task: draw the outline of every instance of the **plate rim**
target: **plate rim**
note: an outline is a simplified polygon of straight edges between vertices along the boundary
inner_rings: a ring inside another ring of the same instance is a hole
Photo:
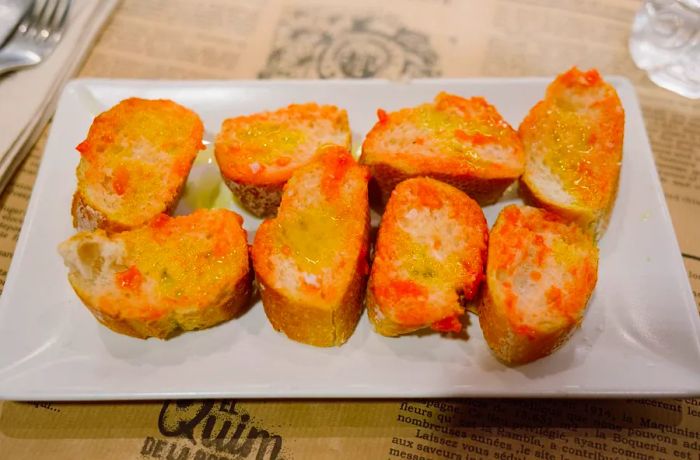
[[[215,85],[221,87],[264,87],[281,85],[288,86],[342,86],[346,85],[367,86],[425,84],[473,84],[550,83],[552,76],[528,76],[522,77],[430,78],[394,81],[383,79],[289,79],[258,80],[254,79],[232,80],[152,80],[136,79],[80,78],[71,80],[62,91],[54,118],[58,119],[63,111],[67,111],[65,100],[71,92],[83,88],[89,90],[93,87],[173,88],[182,87],[190,89]],[[315,397],[328,398],[353,398],[372,399],[376,398],[437,397],[575,398],[582,397],[612,398],[641,396],[648,397],[664,397],[700,395],[700,388],[683,390],[630,392],[614,391],[588,391],[584,388],[562,390],[553,392],[533,391],[521,388],[517,393],[498,391],[493,391],[468,385],[463,392],[456,391],[458,385],[452,385],[453,395],[447,395],[443,390],[432,394],[428,392],[394,394],[384,391],[365,391],[361,394],[350,395],[346,392],[322,392],[287,388],[285,394],[273,397],[287,399]],[[696,349],[700,350],[700,317],[697,313],[695,301],[683,261],[680,248],[654,159],[636,88],[627,77],[607,74],[606,79],[618,88],[624,87],[630,92],[632,107],[625,106],[625,112],[637,118],[641,129],[639,136],[644,148],[645,168],[651,169],[653,194],[661,199],[659,209],[663,215],[661,222],[673,236],[669,243],[675,251],[671,256],[680,283],[684,306],[694,333]],[[241,398],[260,398],[259,391],[251,390],[232,392],[211,391],[175,392],[76,393],[52,392],[22,396],[20,392],[6,392],[0,380],[0,399],[29,400],[95,401],[100,400],[137,400],[171,398],[218,398],[235,396]],[[38,200],[48,182],[45,176],[50,173],[45,157],[46,152],[56,148],[55,144],[59,136],[53,124],[43,153],[17,242],[8,271],[3,293],[16,289],[17,278],[21,275],[16,267],[24,256],[29,243],[28,228],[36,224]],[[8,307],[8,296],[2,295],[0,299],[0,318]]]

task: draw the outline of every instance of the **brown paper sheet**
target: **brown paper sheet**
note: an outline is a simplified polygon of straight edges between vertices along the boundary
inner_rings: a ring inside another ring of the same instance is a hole
[[[0,415],[0,458],[104,459],[231,460],[240,458],[259,459],[493,459],[516,460],[534,458],[557,460],[568,459],[697,459],[700,451],[700,402],[691,400],[512,400],[301,401],[244,401],[219,400],[190,402],[41,404],[5,402]]]
[[[598,67],[603,73],[627,75],[637,86],[659,171],[692,286],[700,307],[700,112],[700,105],[654,87],[631,62],[626,46],[631,20],[641,2],[621,0],[535,0],[517,1],[397,0],[344,2],[209,0],[200,3],[193,0],[148,1],[126,0],[118,8],[81,71],[81,76],[148,78],[263,78],[434,77],[552,75],[573,64]],[[564,400],[226,401],[40,404],[5,402],[0,406],[0,458],[217,460],[243,458],[526,459],[649,459],[672,458],[700,459],[700,400]],[[45,141],[45,133],[0,199],[0,281],[6,276]]]

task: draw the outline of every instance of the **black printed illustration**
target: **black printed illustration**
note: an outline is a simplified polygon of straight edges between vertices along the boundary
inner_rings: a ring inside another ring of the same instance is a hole
[[[351,14],[303,9],[290,9],[283,14],[277,29],[272,50],[265,67],[259,74],[259,78],[364,78],[373,77],[393,79],[403,77],[417,78],[439,76],[438,55],[432,47],[428,35],[406,28],[395,17]]]

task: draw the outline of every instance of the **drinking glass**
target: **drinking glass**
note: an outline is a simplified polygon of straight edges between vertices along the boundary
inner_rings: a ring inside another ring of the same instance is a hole
[[[629,43],[631,56],[638,67],[645,70],[652,81],[662,87],[687,97],[695,99],[700,98],[700,0],[645,0],[634,21]]]

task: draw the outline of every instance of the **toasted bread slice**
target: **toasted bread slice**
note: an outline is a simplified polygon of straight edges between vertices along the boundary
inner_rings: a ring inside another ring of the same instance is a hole
[[[275,111],[226,119],[223,123],[215,144],[215,156],[225,182],[239,200],[250,212],[259,217],[273,216],[279,206],[284,185],[296,169],[312,160],[321,145],[328,144],[340,145],[348,149],[352,146],[347,112],[332,105],[318,105],[314,103],[296,104]]]
[[[429,176],[455,186],[483,205],[494,203],[509,185],[522,174],[524,167],[524,155],[521,143],[516,133],[501,116],[495,108],[479,96],[468,99],[442,92],[436,96],[434,103],[401,110],[388,114],[380,109],[378,113],[379,119],[367,136],[363,144],[361,162],[369,166],[380,192],[381,203],[385,204],[395,186],[404,179],[419,176]]]
[[[583,72],[574,67],[554,80],[547,89],[545,98],[533,107],[520,126],[519,131],[526,153],[526,168],[522,180],[525,199],[538,206],[544,207],[580,224],[600,237],[606,228],[616,195],[622,155],[624,128],[624,111],[615,89],[604,81],[595,69]]]
[[[72,204],[73,225],[80,230],[90,230],[100,228],[110,231],[121,231],[141,226],[160,214],[170,212],[176,204],[198,151],[202,149],[203,125],[196,113],[169,100],[150,100],[131,98],[123,101],[95,118],[86,139],[75,148],[82,154],[76,171],[78,184]]]
[[[399,335],[430,327],[434,330],[460,332],[462,327],[460,319],[465,310],[460,302],[474,298],[484,276],[488,235],[486,220],[478,204],[457,188],[429,178],[413,178],[402,182],[393,190],[381,222],[366,298],[369,317],[378,333],[389,336]]]
[[[507,364],[519,364],[529,362],[548,355],[565,342],[571,333],[581,323],[586,305],[597,281],[598,250],[591,235],[574,223],[566,222],[559,216],[547,210],[523,206],[510,205],[502,210],[490,234],[487,267],[487,284],[479,312],[479,320],[485,339],[497,357]]]
[[[257,232],[252,250],[253,263],[265,311],[274,328],[283,332],[291,339],[316,346],[331,346],[343,344],[352,335],[362,310],[362,303],[368,269],[367,258],[369,239],[369,216],[367,190],[369,174],[366,168],[357,164],[345,148],[336,146],[323,147],[315,160],[297,170],[285,186],[277,217],[263,222]]]
[[[115,332],[141,338],[153,337],[166,338],[178,332],[209,327],[232,318],[248,304],[251,291],[251,274],[246,236],[240,216],[228,210],[197,210],[191,215],[180,217],[158,216],[149,224],[138,229],[109,234],[100,229],[90,232],[81,232],[61,244],[59,250],[70,270],[68,278],[75,291],[96,318]]]

